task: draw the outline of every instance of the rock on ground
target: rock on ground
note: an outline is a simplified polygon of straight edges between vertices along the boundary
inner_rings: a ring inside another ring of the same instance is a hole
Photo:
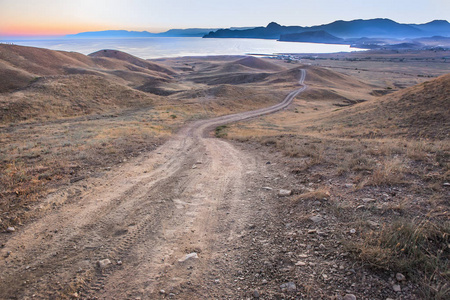
[[[111,264],[111,261],[108,259],[105,259],[101,260],[97,262],[97,266],[101,269],[104,269],[105,268]]]

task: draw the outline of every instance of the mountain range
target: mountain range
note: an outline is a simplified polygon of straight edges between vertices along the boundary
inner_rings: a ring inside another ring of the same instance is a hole
[[[153,33],[146,31],[111,30],[101,31],[85,32],[69,35],[65,38],[131,38],[154,37],[192,37],[215,38],[240,38],[273,39],[284,41],[324,43],[351,44],[366,45],[384,45],[386,41],[378,42],[374,39],[405,39],[428,38],[433,37],[435,40],[442,37],[447,39],[450,38],[450,23],[445,20],[436,20],[423,24],[402,24],[389,19],[377,18],[378,19],[344,21],[340,20],[327,24],[307,27],[297,26],[283,26],[273,21],[265,27],[233,27],[225,29],[209,28],[171,29],[165,32],[157,33]],[[360,39],[372,39],[363,41]]]
[[[389,19],[385,19],[377,18],[379,19],[343,21],[337,21],[327,24],[308,27],[294,26],[283,26],[277,23],[272,22],[265,27],[258,27],[244,30],[220,29],[209,33],[203,38],[248,38],[271,39],[280,39],[282,35],[297,34],[305,32],[312,32],[323,31],[338,38],[359,38],[363,37],[374,38],[413,38],[422,37],[441,36],[450,37],[450,23],[445,20],[437,20],[423,24],[401,24]]]
[[[153,33],[146,31],[138,31],[116,30],[95,31],[89,32],[84,32],[64,36],[67,38],[131,38],[154,37],[202,37],[210,32],[220,30],[217,28],[190,28],[188,29],[171,29],[165,32],[157,33]],[[235,27],[231,30],[244,30],[249,29],[252,27]]]

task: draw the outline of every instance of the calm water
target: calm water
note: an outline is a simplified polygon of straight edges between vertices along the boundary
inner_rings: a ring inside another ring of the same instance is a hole
[[[346,45],[339,45],[304,43],[280,42],[273,40],[245,39],[213,39],[191,38],[129,38],[125,39],[63,39],[41,40],[26,40],[2,41],[5,42],[11,42],[18,45],[38,47],[56,50],[73,51],[87,54],[104,49],[111,49],[120,50],[145,59],[168,57],[193,56],[220,55],[242,55],[250,53],[266,54],[285,53],[322,53],[345,52],[357,51],[362,49],[351,48]]]

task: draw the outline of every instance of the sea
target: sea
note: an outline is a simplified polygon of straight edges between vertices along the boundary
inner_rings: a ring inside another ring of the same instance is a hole
[[[346,45],[307,43],[289,42],[282,42],[274,40],[256,39],[231,39],[223,38],[219,39],[191,37],[156,37],[150,38],[76,39],[63,38],[55,39],[44,39],[0,40],[1,43],[10,43],[18,45],[37,47],[58,50],[78,52],[86,55],[100,50],[107,49],[119,50],[144,59],[151,59],[172,57],[195,56],[230,55],[236,55],[259,54],[268,55],[292,53],[328,53],[360,51],[364,49],[352,48]]]

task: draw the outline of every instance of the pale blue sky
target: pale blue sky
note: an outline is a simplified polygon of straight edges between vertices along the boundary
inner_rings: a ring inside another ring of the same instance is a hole
[[[0,34],[65,34],[91,30],[117,29],[159,31],[175,28],[201,27],[206,28],[244,26],[263,26],[274,20],[283,25],[298,25],[307,26],[327,23],[337,20],[367,19],[380,17],[389,18],[402,23],[424,23],[436,19],[450,19],[450,0],[307,0],[195,0],[188,1],[174,0],[166,0],[162,1],[150,0],[79,0],[75,1],[55,0],[0,0]]]

